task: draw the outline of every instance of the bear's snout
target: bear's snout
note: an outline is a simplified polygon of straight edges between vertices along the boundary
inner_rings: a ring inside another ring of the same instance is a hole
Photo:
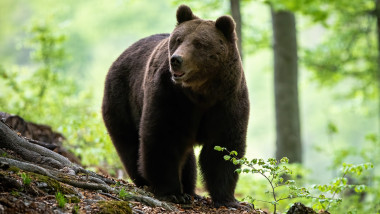
[[[183,60],[183,58],[181,56],[177,55],[173,55],[170,60],[170,63],[174,71],[175,70],[179,70],[182,64]]]
[[[170,63],[173,76],[174,80],[178,80],[185,74],[182,70],[181,72],[181,67],[183,63],[183,59],[182,56],[174,54],[170,59]]]

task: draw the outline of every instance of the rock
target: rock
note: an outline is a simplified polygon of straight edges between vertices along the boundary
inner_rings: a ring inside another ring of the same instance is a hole
[[[296,203],[288,210],[287,214],[318,214],[311,208],[307,207],[301,203]]]

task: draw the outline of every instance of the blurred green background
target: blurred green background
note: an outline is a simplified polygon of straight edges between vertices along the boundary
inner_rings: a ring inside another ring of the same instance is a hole
[[[248,158],[265,158],[274,157],[276,146],[273,67],[272,30],[271,9],[292,11],[296,16],[298,44],[298,81],[302,150],[302,184],[307,185],[313,183],[325,183],[337,176],[337,170],[343,162],[358,163],[370,161],[376,166],[370,173],[356,180],[370,186],[364,200],[354,196],[348,196],[347,203],[337,208],[337,213],[350,210],[360,213],[376,213],[380,210],[379,167],[380,145],[378,141],[379,126],[378,63],[376,19],[370,12],[375,9],[375,1],[361,0],[351,2],[340,0],[329,2],[320,0],[304,1],[253,1],[245,0],[241,2],[243,56],[244,68],[247,79],[251,104],[247,153]],[[192,8],[194,13],[202,18],[214,20],[223,14],[230,14],[230,1],[207,1],[133,0],[55,1],[51,0],[0,0],[0,111],[17,114],[29,121],[48,124],[67,137],[66,147],[81,157],[83,164],[89,167],[102,166],[114,174],[121,165],[104,127],[100,112],[104,80],[108,69],[114,60],[131,44],[141,38],[158,33],[170,33],[176,25],[175,11],[179,4],[186,3]],[[265,198],[266,185],[261,178],[253,176],[241,176],[237,190],[239,200],[248,195]],[[291,203],[280,204],[284,208]],[[271,207],[261,203],[259,207]]]

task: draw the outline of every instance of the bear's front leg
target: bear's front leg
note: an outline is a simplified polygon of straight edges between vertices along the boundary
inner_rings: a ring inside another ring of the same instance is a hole
[[[224,206],[228,207],[243,208],[235,198],[234,195],[236,184],[238,180],[238,175],[235,171],[238,167],[229,161],[225,161],[223,157],[225,153],[213,150],[215,146],[219,146],[224,147],[231,151],[236,151],[238,154],[238,158],[243,157],[245,153],[247,126],[248,122],[249,108],[247,104],[240,101],[244,101],[243,97],[240,99],[231,99],[224,103],[221,103],[210,110],[208,115],[205,117],[202,129],[202,142],[204,145],[201,152],[199,161],[206,186],[216,207]]]
[[[206,187],[210,194],[214,204],[217,208],[221,206],[229,207],[240,208],[239,202],[235,199],[234,195],[236,184],[238,180],[238,175],[235,171],[238,167],[234,165],[230,162],[223,159],[224,154],[220,152],[214,150],[214,146],[205,145],[202,150],[200,156],[200,164]],[[239,152],[242,153],[242,151]]]
[[[149,97],[150,99],[146,99],[146,105],[144,105],[140,126],[140,140],[139,163],[139,170],[145,179],[149,182],[151,191],[159,198],[177,203],[188,203],[192,200],[190,194],[194,191],[187,189],[196,185],[189,184],[188,179],[184,180],[182,184],[183,172],[184,167],[187,175],[188,174],[195,178],[195,173],[190,173],[191,169],[187,169],[191,166],[196,164],[187,163],[194,160],[188,156],[193,154],[192,149],[195,139],[195,128],[194,115],[192,110],[187,103],[179,102],[175,104],[166,103],[161,102],[166,99],[158,95]]]

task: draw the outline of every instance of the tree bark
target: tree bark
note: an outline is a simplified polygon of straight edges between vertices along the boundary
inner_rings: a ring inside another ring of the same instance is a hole
[[[288,157],[291,163],[292,162],[302,163],[302,150],[300,128],[298,93],[298,63],[297,48],[296,25],[294,13],[287,11],[275,11],[271,8],[273,30],[274,68],[274,81],[275,101],[276,123],[276,158]]]
[[[236,24],[236,31],[238,39],[237,43],[239,52],[241,59],[243,59],[242,46],[242,23],[240,7],[240,0],[230,0],[230,2],[231,14]]]

